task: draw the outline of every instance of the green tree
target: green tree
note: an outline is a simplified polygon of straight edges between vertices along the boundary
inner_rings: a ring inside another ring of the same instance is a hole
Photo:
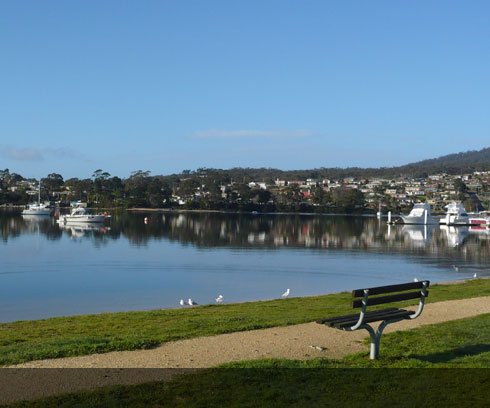
[[[356,189],[350,189],[342,187],[333,190],[332,194],[332,198],[333,202],[337,207],[346,211],[350,212],[361,207],[364,207],[365,203],[364,194],[360,190]]]
[[[466,196],[468,189],[465,183],[460,179],[455,179],[454,182],[454,186],[455,190],[458,194],[458,197],[460,200],[464,200]]]
[[[285,189],[284,191],[287,199],[291,202],[298,202],[302,200],[302,196],[300,188],[298,184],[289,184]]]
[[[51,173],[45,178],[41,178],[41,183],[48,192],[50,196],[53,191],[58,191],[64,183],[64,181],[62,175],[55,173]]]
[[[323,189],[322,187],[316,187],[311,190],[311,201],[316,204],[321,205],[327,205],[327,204],[331,203],[331,194]]]

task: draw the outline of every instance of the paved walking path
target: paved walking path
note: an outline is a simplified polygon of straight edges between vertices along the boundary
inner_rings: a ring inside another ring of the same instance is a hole
[[[108,369],[123,368],[167,368],[190,369],[211,367],[228,362],[268,358],[308,359],[318,357],[339,358],[352,353],[369,350],[362,342],[368,336],[367,331],[345,332],[314,323],[308,323],[291,326],[233,333],[209,337],[204,337],[167,343],[154,349],[148,350],[126,351],[67,358],[35,361],[13,366],[12,368],[100,368]],[[470,317],[490,312],[490,296],[426,304],[421,316],[414,320],[406,320],[388,326],[384,332],[412,329],[423,325]],[[86,377],[84,381],[74,382],[70,370],[48,370],[53,371],[50,375],[59,377],[57,381],[46,379],[41,381],[41,386],[24,390],[32,395],[46,395],[111,384],[132,383],[130,378],[123,378],[125,371],[115,370],[88,370],[73,370],[73,376]],[[8,381],[4,384],[0,384],[0,404],[2,400],[2,390],[12,387],[16,388],[15,382],[22,378],[26,379],[30,376],[36,376],[36,370],[10,370],[12,374],[2,376],[1,381]],[[128,376],[138,371],[141,375],[132,382],[156,380],[170,377],[179,370],[128,370]],[[381,341],[381,353],[383,345]]]

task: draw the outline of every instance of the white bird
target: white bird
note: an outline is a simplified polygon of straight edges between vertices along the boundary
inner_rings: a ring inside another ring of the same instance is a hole
[[[453,267],[455,271],[459,271],[459,267],[458,267],[455,265],[453,265]]]
[[[478,277],[477,273],[476,272],[473,276],[474,279],[477,279]]]
[[[199,305],[197,303],[190,298],[188,300],[188,304],[191,306]]]
[[[288,297],[290,293],[290,289],[288,288],[282,295],[282,297]]]
[[[224,299],[225,298],[221,295],[220,295],[215,299],[217,303],[223,303]]]
[[[183,306],[187,306],[188,305],[182,298],[180,301],[180,305]]]
[[[415,282],[419,282],[418,278],[416,276],[413,281]]]

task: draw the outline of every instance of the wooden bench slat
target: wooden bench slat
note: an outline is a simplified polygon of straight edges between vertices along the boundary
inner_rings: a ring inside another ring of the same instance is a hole
[[[359,313],[355,314],[352,314],[334,317],[330,318],[319,319],[318,318],[317,323],[321,324],[325,324],[331,322],[347,321],[350,320],[354,319],[359,318]],[[400,309],[396,308],[386,308],[388,309],[384,309],[373,311],[368,312],[364,315],[368,316],[387,313],[390,312],[395,311]]]
[[[399,318],[408,318],[410,315],[415,314],[415,311],[411,311],[400,309],[398,311],[381,315],[367,317],[366,316],[362,323],[372,323],[372,322],[388,320]],[[358,319],[354,319],[350,321],[345,321],[337,323],[332,324],[331,327],[340,328],[346,328],[351,327],[357,323]]]
[[[427,288],[431,282],[427,280],[428,281],[413,282],[409,283],[401,284],[390,285],[378,287],[369,288],[353,290],[352,293],[352,297],[362,297],[364,294],[364,290],[367,289],[369,290],[369,295],[383,294],[384,293],[399,292],[414,289],[420,289],[423,287],[423,283],[427,282]]]
[[[404,309],[394,308],[389,308],[365,313],[364,321],[376,321],[383,320],[387,317],[390,317],[401,312],[405,313],[406,311]],[[341,324],[346,324],[351,325],[355,324],[359,320],[360,314],[354,314],[352,315],[340,316],[337,318],[323,319],[316,322],[322,323],[327,325],[331,327],[335,327]]]
[[[383,296],[375,298],[368,298],[367,303],[368,306],[401,301],[419,298],[421,297],[421,292],[417,291],[418,292],[410,292],[397,294],[393,295]],[[357,308],[362,307],[362,299],[352,301],[352,307]],[[426,295],[428,297],[428,290]]]

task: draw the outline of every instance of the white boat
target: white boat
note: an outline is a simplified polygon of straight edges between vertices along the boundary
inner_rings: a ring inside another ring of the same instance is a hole
[[[58,222],[63,224],[74,223],[74,224],[79,223],[97,223],[102,224],[108,215],[102,214],[92,214],[86,207],[80,206],[76,206],[72,208],[70,215],[60,215]]]
[[[447,211],[445,217],[440,220],[440,224],[445,225],[470,225],[470,217],[467,213],[463,205],[455,202],[451,202],[445,207]]]
[[[489,211],[482,211],[477,214],[468,214],[469,216],[469,225],[477,227],[489,227],[490,223]]]
[[[425,225],[430,224],[437,224],[437,220],[434,219],[431,215],[430,205],[425,203],[418,203],[414,205],[409,215],[400,215],[400,219],[401,218],[405,224],[421,224]]]
[[[40,199],[41,185],[39,180],[38,195],[38,201],[35,203],[31,203],[26,206],[22,212],[22,215],[39,215],[43,216],[47,215],[48,216],[50,215],[52,210],[51,209],[49,205],[40,202]]]

